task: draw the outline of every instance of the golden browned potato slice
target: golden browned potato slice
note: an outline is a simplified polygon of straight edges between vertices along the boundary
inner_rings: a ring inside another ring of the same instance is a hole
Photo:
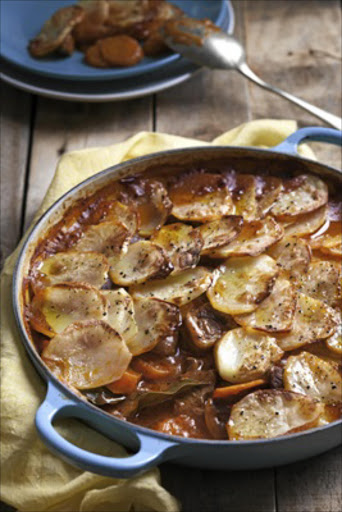
[[[129,194],[129,200],[133,200],[139,219],[140,224],[139,229],[139,234],[143,236],[151,236],[157,230],[163,226],[172,209],[172,204],[164,185],[159,181],[151,179],[135,179],[126,184]]]
[[[239,383],[248,382],[263,377],[270,368],[274,362],[279,361],[284,353],[277,344],[276,338],[266,334],[257,332],[250,329],[238,328],[229,331],[215,344],[215,361],[217,370],[221,378],[226,381],[233,383]]]
[[[292,329],[289,333],[283,334],[279,334],[277,337],[280,347],[285,351],[294,350],[302,346],[330,337],[335,331],[337,327],[337,323],[334,310],[333,310],[320,301],[299,293],[297,299],[296,311],[294,316]]]
[[[183,308],[182,313],[184,321],[186,342],[189,342],[190,346],[196,349],[202,350],[206,350],[212,347],[223,335],[230,328],[232,323],[230,318],[215,311],[205,297],[203,301],[204,296],[202,296],[190,303],[189,307]]]
[[[268,250],[268,254],[277,261],[277,263],[282,272],[289,280],[300,281],[302,275],[307,272],[311,259],[311,250],[309,245],[305,240],[294,237],[290,237],[288,238],[284,238]]]
[[[198,228],[202,236],[204,243],[200,254],[211,254],[213,250],[226,245],[234,239],[235,239],[241,230],[243,219],[241,216],[232,215],[207,223],[203,224]]]
[[[269,332],[285,332],[291,330],[296,307],[296,292],[294,286],[287,280],[282,277],[278,277],[269,296],[262,301],[255,311],[247,314],[234,316],[234,320],[240,325],[259,330]]]
[[[123,287],[116,290],[102,290],[102,294],[107,300],[107,308],[108,313],[106,319],[110,326],[120,334],[128,346],[131,339],[133,339],[137,334],[137,325],[135,320],[134,311],[133,300]]]
[[[109,221],[110,222],[105,222],[95,225],[91,225],[84,231],[83,235],[80,239],[73,247],[78,251],[95,251],[100,252],[109,257],[127,247],[131,237],[131,235],[126,227],[122,224]]]
[[[118,333],[103,321],[87,321],[74,323],[52,339],[42,353],[42,358],[57,377],[65,381],[70,385],[78,389],[89,389],[99,387],[120,379],[130,363],[132,357],[126,345]]]
[[[223,258],[233,256],[245,256],[243,255],[255,256],[259,255],[282,238],[284,233],[282,228],[270,215],[264,219],[259,221],[253,221],[249,223],[244,223],[240,232],[236,238],[226,245],[215,250],[210,253],[210,256],[216,258]]]
[[[96,288],[91,286],[79,283],[71,283],[67,284],[58,284],[44,288],[35,295],[32,302],[30,322],[35,330],[51,337],[56,333],[60,333],[69,325],[75,322],[92,319],[97,320],[101,320],[105,319],[107,312],[107,305],[106,300]]]
[[[206,291],[212,282],[212,273],[207,269],[203,267],[196,267],[196,268],[186,270],[176,275],[171,275],[164,279],[151,281],[151,282],[131,287],[130,292],[133,297],[148,297],[157,298],[181,306],[193,300],[198,297]]]
[[[185,269],[195,267],[199,261],[201,249],[203,245],[203,240],[199,229],[194,229],[192,226],[181,223],[176,223],[172,224],[169,224],[161,228],[150,240],[163,248],[165,252],[169,257],[174,268],[173,273],[177,273]]]
[[[307,273],[302,275],[300,283],[300,288],[301,292],[313,298],[317,299],[334,308],[341,305],[341,264],[336,261],[321,261],[317,260],[310,263]]]
[[[259,215],[262,219],[270,210],[274,204],[283,188],[282,180],[278,178],[270,176],[263,176],[261,177],[257,177],[256,190],[258,202]]]
[[[133,206],[134,205],[126,205],[118,201],[112,201],[106,211],[105,221],[111,221],[119,224],[123,224],[128,230],[131,235],[135,235],[137,231],[139,226],[139,222],[138,215]]]
[[[252,175],[244,174],[238,174],[236,177],[236,182],[234,191],[233,196],[236,209],[236,214],[243,216],[243,219],[249,222],[260,218],[260,213],[258,205],[257,196],[257,180],[256,176]]]
[[[177,341],[178,335],[178,329],[181,324],[181,315],[177,306],[161,300],[153,298],[134,298],[134,305],[135,317],[137,324],[138,330],[136,335],[127,342],[128,348],[134,356],[147,352],[153,349],[159,342],[169,338],[171,342]]]
[[[301,237],[309,235],[316,232],[327,221],[328,215],[328,210],[327,205],[325,205],[312,212],[299,216],[292,222],[284,223],[285,235],[286,237],[293,236]]]
[[[48,286],[60,283],[75,282],[81,282],[89,284],[99,288],[103,286],[108,276],[109,265],[108,261],[104,255],[97,252],[92,252],[82,253],[72,250],[65,252],[60,252],[44,260],[42,265],[39,269],[38,277],[39,285]]]
[[[81,21],[84,15],[84,11],[82,7],[78,6],[69,6],[57,10],[52,16],[43,26],[40,33],[29,43],[29,51],[33,57],[43,57],[54,52],[59,47],[60,47],[66,38],[71,32],[74,26]]]
[[[322,180],[315,176],[311,175],[301,175],[284,182],[284,187],[275,204],[271,209],[271,213],[278,218],[285,220],[290,220],[295,216],[311,212],[326,204],[328,200],[328,190],[327,186]]]
[[[326,346],[334,353],[339,356],[342,356],[342,325],[340,322],[334,334],[325,340]],[[341,319],[341,314],[339,311],[339,316]]]
[[[324,405],[307,396],[292,392],[280,390],[259,390],[246,396],[232,407],[230,418],[228,422],[228,435],[230,440],[245,440],[273,438],[309,429],[316,426],[323,411]]]
[[[252,312],[257,308],[259,303],[269,295],[271,291],[278,273],[277,263],[270,257],[265,255],[261,255],[257,257],[241,257],[228,259],[223,265],[219,276],[214,283],[208,290],[207,295],[214,309],[228,314],[235,315]]]
[[[170,189],[169,193],[173,204],[172,214],[177,218],[181,220],[191,221],[206,222],[219,219],[226,215],[234,214],[235,210],[229,189],[227,180],[222,175],[197,172],[193,172],[181,177]]]
[[[70,33],[64,40],[57,50],[59,55],[66,56],[71,56],[75,49],[75,42],[73,37]]]
[[[284,371],[284,386],[286,390],[301,393],[326,404],[336,404],[342,402],[342,380],[341,373],[335,367],[325,360],[307,352],[303,352],[298,355],[290,356],[287,360]]]
[[[127,286],[138,283],[143,283],[152,278],[159,278],[167,276],[173,270],[173,266],[163,249],[153,242],[142,240],[132,244],[125,250],[109,258],[110,267],[109,274],[111,279],[115,284],[120,285]]]
[[[332,256],[341,258],[342,254],[342,227],[341,222],[331,222],[327,231],[323,234],[314,239],[310,241],[310,244],[313,249],[317,249],[324,253]]]
[[[84,10],[84,16],[80,23],[76,25],[73,31],[73,35],[78,46],[79,47],[86,45],[91,45],[99,39],[112,34],[111,28],[106,24],[109,14],[109,2],[106,0],[85,0],[80,3]]]

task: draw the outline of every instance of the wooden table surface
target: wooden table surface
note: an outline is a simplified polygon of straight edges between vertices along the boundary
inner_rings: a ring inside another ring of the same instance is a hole
[[[153,96],[127,102],[94,105],[56,101],[37,97],[2,84],[1,152],[1,257],[2,261],[14,248],[39,206],[53,175],[58,158],[67,151],[119,142],[141,130],[162,131],[209,141],[217,135],[246,121],[259,118],[280,118],[297,119],[300,125],[318,125],[317,120],[297,107],[249,83],[237,73],[220,71],[204,71],[182,85]],[[341,115],[341,9],[338,0],[235,0],[236,27],[235,33],[245,45],[250,66],[263,78],[333,113]],[[184,512],[339,512],[341,508],[341,449],[335,449],[317,458],[280,468],[245,472],[204,471],[167,464],[161,466],[162,481],[166,488],[181,500]],[[320,160],[341,167],[341,151],[331,146],[313,145]],[[2,503],[0,511],[14,510]]]

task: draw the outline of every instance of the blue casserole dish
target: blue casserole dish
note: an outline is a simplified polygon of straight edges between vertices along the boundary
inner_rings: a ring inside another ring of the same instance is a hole
[[[117,419],[78,397],[52,374],[40,358],[26,329],[23,317],[23,280],[29,267],[29,263],[38,239],[62,216],[65,206],[103,186],[111,180],[142,172],[154,165],[186,164],[198,161],[203,162],[221,158],[235,163],[244,162],[260,163],[260,168],[267,165],[273,175],[282,172],[286,169],[312,173],[328,179],[337,190],[342,184],[342,171],[298,156],[297,147],[304,139],[327,142],[342,145],[342,133],[334,129],[309,127],[297,131],[281,144],[269,150],[237,147],[201,147],[167,151],[132,160],[105,170],[75,187],[58,200],[41,218],[29,234],[21,250],[14,274],[13,287],[13,304],[15,316],[25,347],[37,370],[47,383],[47,395],[36,415],[36,427],[42,439],[55,454],[81,469],[112,477],[127,478],[138,474],[162,462],[171,461],[198,468],[236,470],[264,468],[293,462],[317,455],[339,445],[342,440],[342,420],[324,426],[288,436],[265,440],[247,441],[220,441],[191,439],[167,435]],[[133,450],[134,454],[123,458],[106,457],[81,449],[63,438],[54,427],[53,422],[58,418],[76,418],[86,423],[109,438]]]

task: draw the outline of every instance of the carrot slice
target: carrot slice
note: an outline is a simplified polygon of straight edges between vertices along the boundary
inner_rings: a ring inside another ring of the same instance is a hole
[[[228,386],[226,387],[216,388],[213,393],[213,398],[224,398],[239,394],[240,393],[249,389],[264,385],[268,382],[263,379],[258,379],[249,382]]]
[[[156,380],[166,378],[172,376],[176,370],[174,366],[170,364],[156,363],[151,362],[141,359],[137,359],[132,361],[135,370],[141,372],[145,378],[152,380]]]
[[[106,386],[110,391],[116,394],[130,394],[134,392],[141,377],[141,374],[138,373],[131,369],[127,369],[124,373],[122,377],[118,380],[111,383]]]

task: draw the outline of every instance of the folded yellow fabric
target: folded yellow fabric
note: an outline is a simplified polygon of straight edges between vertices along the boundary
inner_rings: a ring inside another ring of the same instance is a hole
[[[174,512],[180,510],[180,504],[161,486],[158,469],[152,470],[141,476],[126,481],[112,478],[106,478],[76,469],[51,454],[38,437],[34,425],[35,412],[44,398],[46,386],[38,375],[27,356],[20,339],[12,313],[11,296],[12,273],[18,252],[18,248],[7,260],[2,274],[1,285],[2,346],[1,355],[1,499],[22,511],[97,512],[151,511]],[[86,149],[65,154],[60,160],[54,178],[38,213],[36,219],[59,197],[78,183],[104,169],[120,162],[150,153],[175,148],[201,146],[209,143],[165,134],[141,132],[124,142],[107,147]],[[279,120],[259,120],[244,124],[216,138],[212,144],[269,147],[275,146],[296,130],[295,121]],[[65,422],[61,428],[64,436],[71,441],[85,444],[89,450],[108,455],[118,456],[126,454],[124,449],[83,424],[71,420]],[[314,158],[312,151],[307,146],[301,146],[300,151],[303,156]]]

